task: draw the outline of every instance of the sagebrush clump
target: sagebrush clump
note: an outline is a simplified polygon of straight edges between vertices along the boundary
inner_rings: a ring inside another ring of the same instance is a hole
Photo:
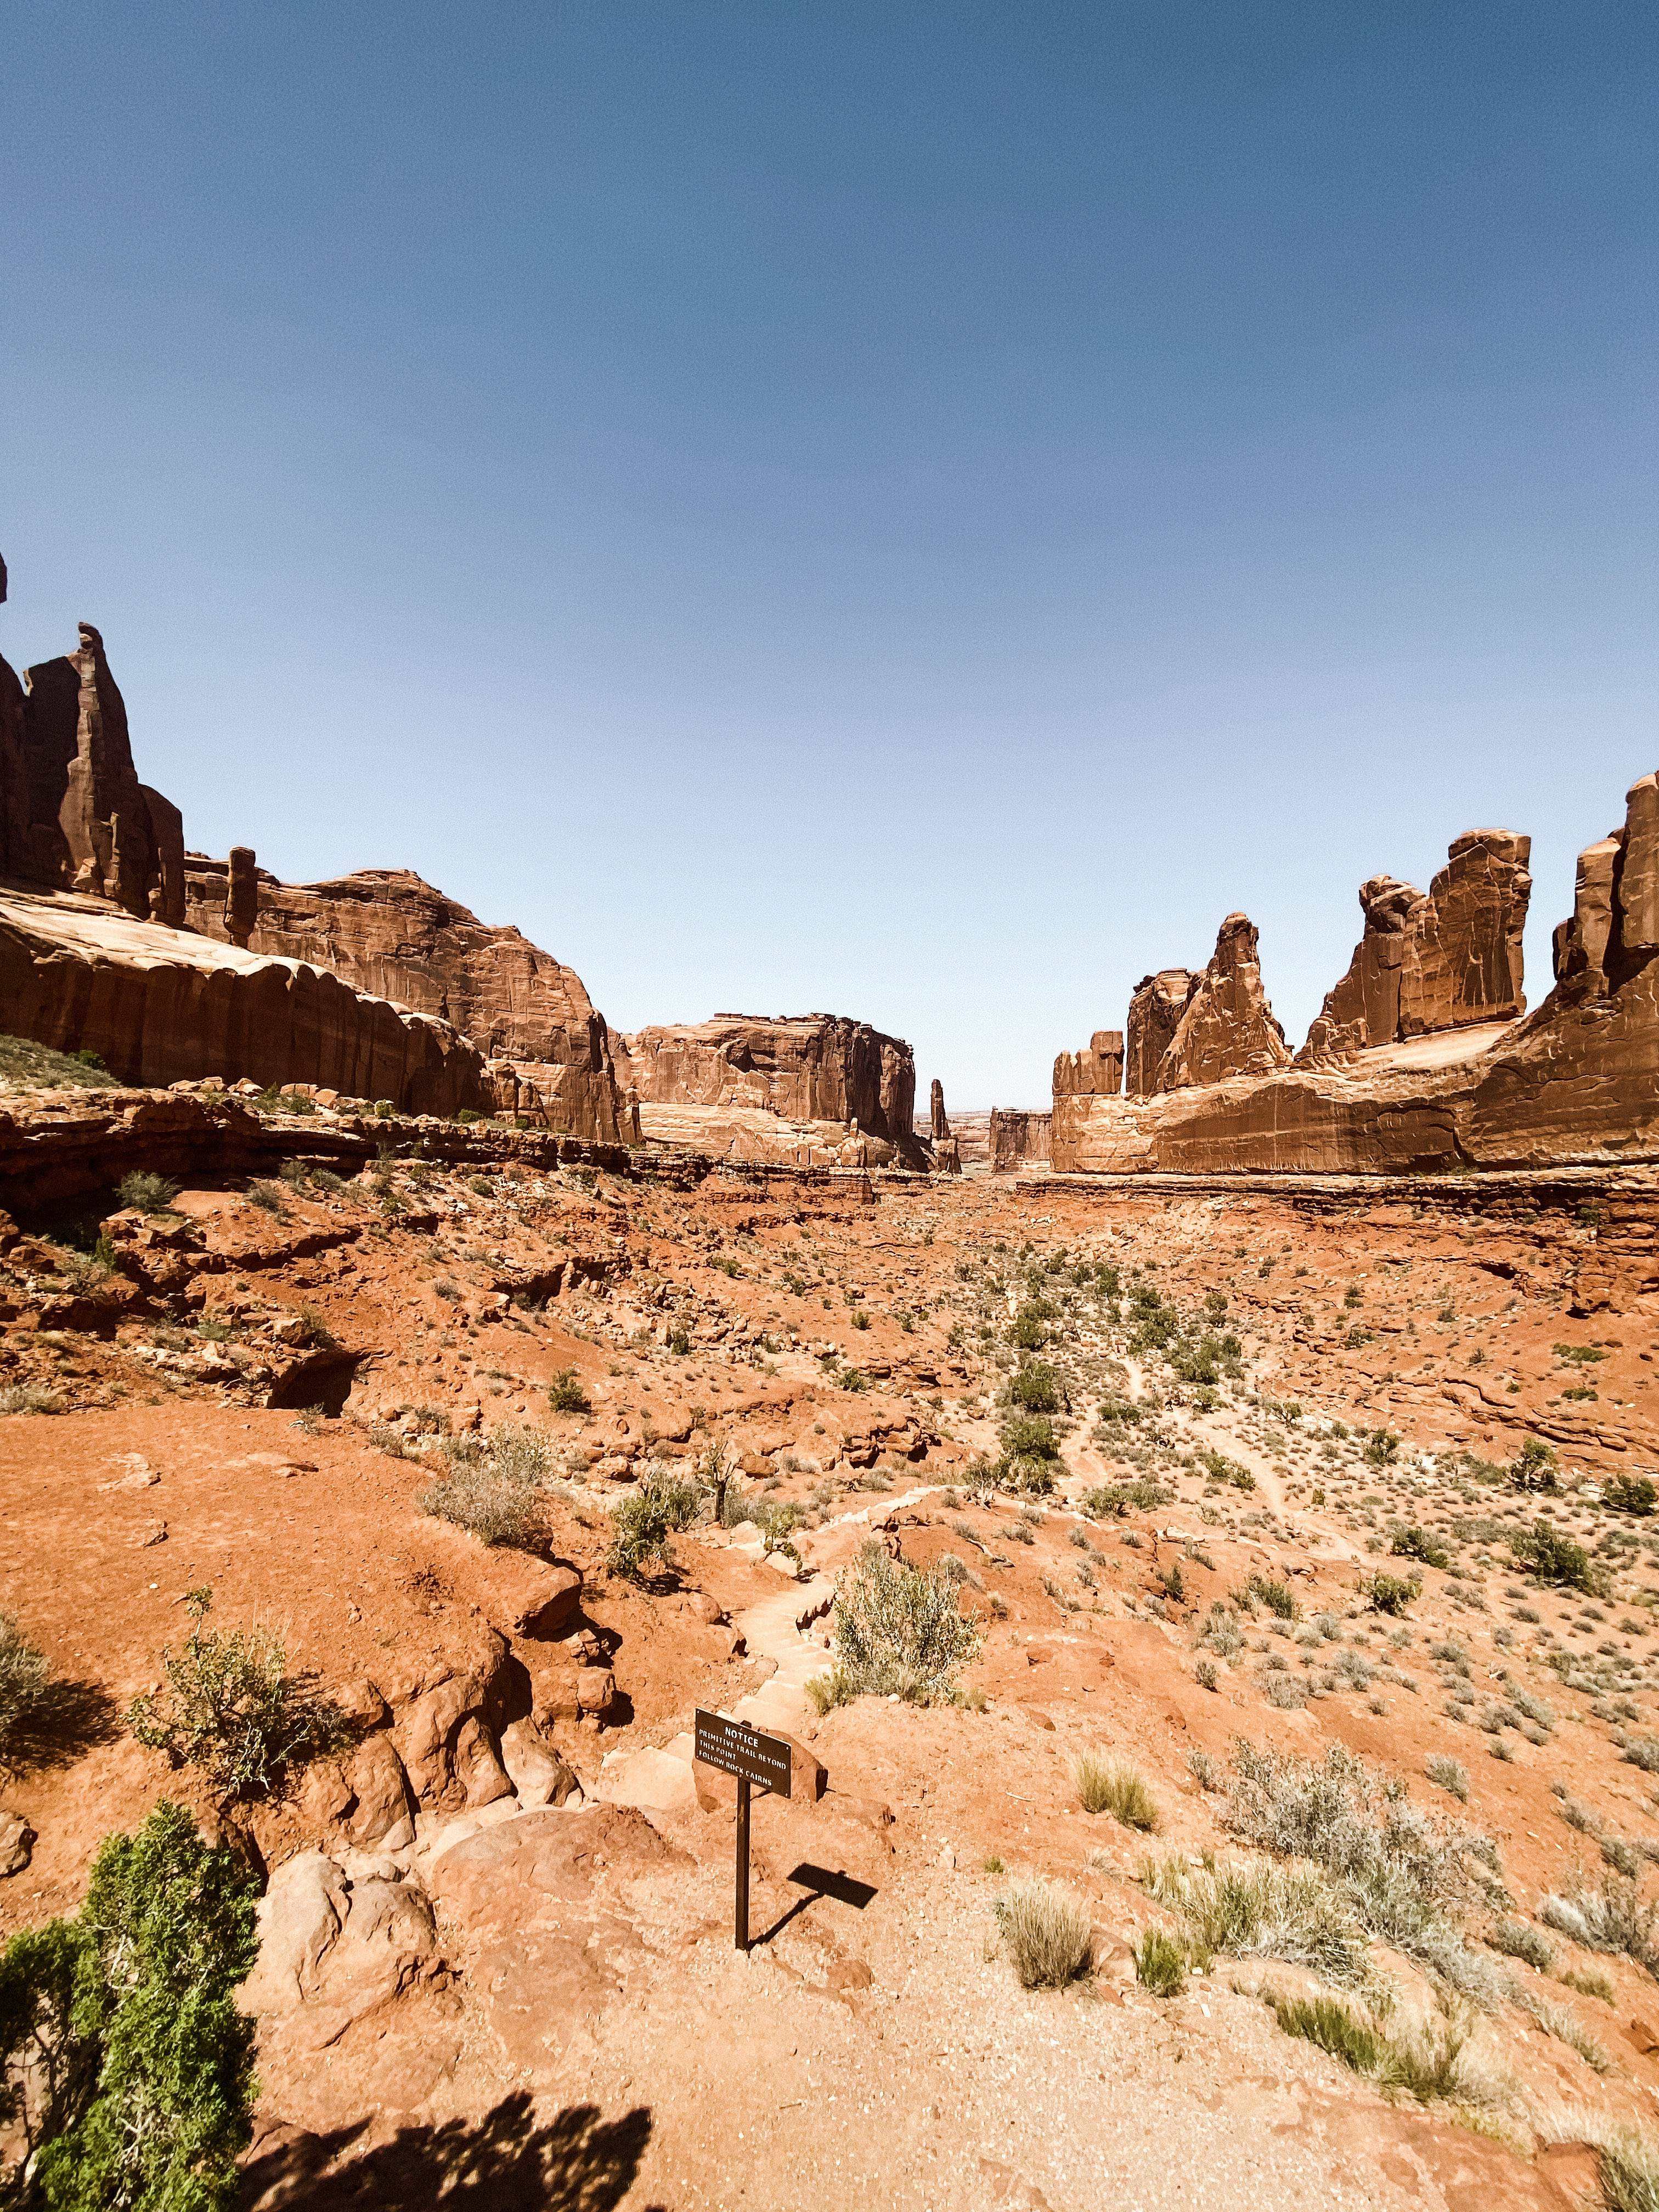
[[[532,1548],[540,1534],[542,1520],[541,1487],[554,1472],[554,1455],[549,1439],[539,1431],[515,1423],[504,1423],[486,1440],[445,1438],[447,1468],[440,1479],[415,1498],[417,1510],[465,1528],[488,1545]]]
[[[958,1583],[948,1573],[925,1571],[890,1558],[878,1542],[866,1543],[854,1567],[841,1577],[835,1607],[836,1662],[830,1674],[814,1678],[806,1687],[821,1711],[862,1695],[891,1696],[921,1705],[951,1697],[957,1674],[979,1651],[980,1630],[958,1607]]]
[[[993,1911],[1022,1986],[1028,1988],[1061,1988],[1085,1970],[1091,1954],[1091,1921],[1088,1906],[1072,1893],[1040,1878],[1016,1884],[993,1902]]]

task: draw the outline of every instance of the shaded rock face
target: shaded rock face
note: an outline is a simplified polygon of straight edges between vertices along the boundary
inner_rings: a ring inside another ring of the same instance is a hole
[[[1190,984],[1185,1007],[1158,1067],[1155,1089],[1164,1091],[1219,1082],[1238,1075],[1265,1074],[1289,1063],[1291,1057],[1263,989],[1257,951],[1257,931],[1246,915],[1237,912],[1226,917],[1218,931],[1215,952],[1206,969]]]
[[[991,1173],[1012,1173],[1022,1166],[1045,1164],[1049,1161],[1051,1114],[994,1108],[990,1115],[988,1148]]]
[[[821,1014],[775,1019],[722,1013],[699,1025],[651,1027],[614,1041],[619,1079],[635,1088],[643,1105],[761,1107],[794,1121],[856,1122],[860,1132],[897,1144],[911,1141],[916,1080],[911,1046],[853,1019]]]
[[[1519,1017],[1524,1011],[1522,937],[1530,896],[1529,839],[1502,829],[1467,832],[1449,847],[1447,866],[1437,874],[1426,896],[1407,883],[1384,875],[1370,878],[1359,890],[1365,930],[1345,975],[1328,995],[1297,1062],[1304,1066],[1349,1057],[1360,1050],[1451,1029]]]
[[[1096,1031],[1086,1050],[1075,1054],[1060,1054],[1054,1063],[1052,1088],[1055,1096],[1118,1096],[1123,1089],[1124,1037],[1122,1031]]]
[[[1133,991],[1126,1024],[1125,1091],[1132,1096],[1151,1096],[1160,1087],[1159,1073],[1164,1056],[1176,1031],[1194,976],[1186,969],[1171,969],[1143,977]]]
[[[28,668],[23,685],[9,665],[0,659],[0,868],[13,879],[109,898],[130,914],[179,926],[183,921],[183,829],[179,811],[160,794],[140,784],[132,759],[125,708],[95,628],[82,622],[76,652]]]
[[[490,1083],[480,1055],[451,1026],[361,993],[334,975],[303,963],[261,957],[124,915],[91,899],[0,891],[0,996],[8,1030],[64,1051],[94,1050],[121,1080],[149,1087],[211,1076],[269,1085],[305,1082],[354,1097],[389,1099],[404,1111],[453,1115],[465,1106],[484,1111],[491,1103]]]
[[[945,1112],[942,1081],[935,1077],[932,1079],[930,1098],[930,1134],[932,1142],[938,1144],[949,1138],[951,1133]]]
[[[1555,932],[1556,986],[1540,1006],[1482,1050],[1448,1066],[1412,1068],[1408,1041],[1395,1046],[1401,1060],[1364,1068],[1299,1067],[1138,1102],[1056,1097],[1052,1150],[1056,1170],[1088,1172],[1413,1171],[1462,1166],[1526,1167],[1638,1161],[1659,1155],[1659,777],[1647,775],[1630,790],[1624,826],[1579,856],[1574,915]]]
[[[453,1026],[490,1062],[491,1107],[589,1139],[616,1143],[638,1137],[637,1122],[617,1085],[610,1032],[576,974],[512,928],[489,927],[410,872],[374,870],[312,884],[289,885],[254,866],[252,853],[239,848],[226,863],[191,854],[185,865],[190,926],[222,942],[244,944],[249,951],[329,969],[358,988]]]

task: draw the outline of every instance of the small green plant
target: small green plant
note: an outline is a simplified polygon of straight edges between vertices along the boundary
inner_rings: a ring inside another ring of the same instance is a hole
[[[1308,2040],[1358,2073],[1370,2076],[1378,2070],[1386,2045],[1377,2032],[1337,2000],[1328,1997],[1294,1998],[1270,1990],[1266,1995],[1283,2033]]]
[[[11,1751],[18,1739],[32,1732],[35,1724],[49,1713],[53,1699],[50,1663],[22,1634],[13,1613],[0,1610],[0,1759],[9,1765]]]
[[[1017,1884],[993,1902],[993,1910],[1021,1985],[1028,1989],[1062,1987],[1084,1971],[1090,1956],[1091,1925],[1088,1906],[1073,1893],[1039,1878]]]
[[[179,1189],[178,1184],[158,1174],[143,1171],[131,1171],[123,1177],[118,1189],[121,1207],[149,1214],[161,1214],[169,1212]]]
[[[982,1862],[982,1870],[986,1873],[994,1875],[1000,1875],[1006,1870],[1004,1862],[999,1855],[994,1853],[986,1856]]]
[[[857,1330],[868,1330],[871,1325],[871,1319],[869,1314],[862,1309],[854,1309],[850,1316],[852,1326]]]
[[[695,1523],[701,1510],[700,1495],[696,1485],[661,1475],[646,1482],[635,1494],[612,1509],[613,1539],[606,1562],[609,1573],[635,1583],[643,1583],[653,1561],[671,1572],[675,1564],[671,1536]]]
[[[1367,1463],[1379,1467],[1391,1465],[1397,1456],[1401,1440],[1398,1434],[1384,1427],[1373,1431],[1366,1443],[1363,1455]]]
[[[1011,1332],[1011,1341],[1020,1350],[1034,1352],[1042,1350],[1047,1340],[1046,1318],[1052,1310],[1044,1301],[1036,1301],[1022,1307],[1016,1316]]]
[[[1428,1532],[1419,1526],[1413,1524],[1397,1529],[1393,1537],[1389,1550],[1394,1556],[1413,1559],[1436,1569],[1443,1570],[1449,1565],[1449,1556]]]
[[[1291,1622],[1299,1617],[1299,1609],[1287,1583],[1262,1576],[1254,1571],[1248,1579],[1243,1594],[1247,1600],[1260,1603],[1278,1618]]]
[[[252,2137],[254,2021],[238,2009],[234,1992],[255,1963],[258,1876],[228,1849],[203,1843],[191,1814],[163,1798],[136,1835],[106,1836],[94,1859],[86,1899],[77,1917],[19,1932],[0,1954],[0,2058],[9,2088],[8,2115],[21,2132],[32,2185],[27,2198],[64,2212],[230,2212],[241,2191],[238,2156]]]
[[[284,1214],[284,1188],[281,1183],[266,1180],[254,1180],[249,1183],[246,1194],[249,1203],[279,1218]]]
[[[1166,1998],[1179,1996],[1186,1987],[1188,1960],[1185,1947],[1177,1938],[1156,1925],[1147,1925],[1134,1952],[1137,1980],[1154,1995]]]
[[[1055,1464],[1059,1458],[1059,1443],[1051,1422],[1046,1417],[1026,1415],[1010,1420],[1003,1434],[1003,1452],[999,1471],[1000,1480],[1009,1487],[1035,1494],[1044,1494],[1054,1489]]]
[[[1659,1499],[1659,1489],[1648,1477],[1615,1474],[1607,1478],[1603,1486],[1603,1503],[1611,1510],[1638,1517],[1650,1517]]]
[[[1509,1471],[1510,1481],[1514,1487],[1525,1491],[1541,1489],[1553,1491],[1556,1486],[1557,1466],[1556,1455],[1549,1445],[1537,1437],[1526,1438]]]
[[[1105,1759],[1090,1752],[1078,1757],[1073,1772],[1083,1808],[1092,1815],[1109,1812],[1121,1825],[1145,1832],[1155,1832],[1159,1824],[1159,1811],[1142,1774],[1130,1762],[1119,1759]]]
[[[556,1370],[546,1386],[546,1393],[550,1409],[556,1413],[567,1414],[585,1413],[591,1410],[590,1401],[574,1369],[568,1367]]]
[[[1607,1976],[1595,1970],[1580,1971],[1569,1968],[1562,1971],[1557,1978],[1564,1984],[1581,1993],[1610,2004],[1616,2001],[1617,1993],[1614,1985]]]
[[[690,1340],[688,1332],[684,1325],[678,1324],[671,1330],[666,1348],[675,1356],[682,1358],[688,1356],[690,1351]]]
[[[334,1710],[309,1695],[305,1683],[288,1672],[285,1647],[277,1635],[256,1626],[222,1632],[204,1628],[213,1595],[205,1585],[190,1591],[185,1601],[193,1625],[183,1650],[176,1655],[165,1646],[160,1656],[167,1686],[165,1693],[143,1693],[129,1707],[126,1724],[141,1745],[166,1752],[174,1767],[188,1765],[200,1768],[222,1797],[270,1794],[289,1770],[337,1740],[341,1725]]]

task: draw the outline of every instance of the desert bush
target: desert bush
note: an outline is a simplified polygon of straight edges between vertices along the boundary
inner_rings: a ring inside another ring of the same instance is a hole
[[[540,1431],[507,1422],[483,1444],[470,1439],[446,1439],[447,1472],[414,1500],[417,1510],[466,1529],[487,1545],[530,1548],[542,1528],[539,1486],[553,1474],[556,1461],[549,1441]]]
[[[56,1414],[64,1410],[60,1395],[48,1386],[29,1383],[0,1387],[0,1414],[31,1413]]]
[[[255,1626],[222,1632],[204,1628],[213,1595],[205,1585],[189,1592],[186,1601],[193,1626],[181,1653],[164,1646],[160,1656],[167,1689],[137,1698],[128,1710],[127,1726],[141,1745],[166,1752],[173,1765],[198,1766],[225,1798],[270,1793],[288,1771],[340,1739],[341,1723],[333,1708],[311,1696],[301,1680],[288,1673],[285,1647],[279,1635]]]
[[[1431,1754],[1425,1760],[1425,1771],[1426,1778],[1462,1802],[1467,1803],[1468,1794],[1468,1777],[1466,1768],[1456,1759],[1443,1754]]]
[[[249,1203],[277,1217],[283,1216],[285,1193],[282,1183],[271,1181],[257,1179],[249,1182],[246,1194]]]
[[[1539,1918],[1586,1948],[1610,1954],[1626,1954],[1652,1972],[1656,1969],[1655,1922],[1659,1916],[1659,1905],[1644,1905],[1636,1883],[1616,1875],[1609,1877],[1599,1891],[1578,1884],[1569,1896],[1548,1894],[1540,1902]]]
[[[1158,1807],[1141,1772],[1127,1760],[1105,1759],[1087,1752],[1077,1758],[1073,1776],[1084,1809],[1093,1815],[1108,1811],[1124,1826],[1146,1832],[1155,1832],[1160,1823]]]
[[[1308,2040],[1361,2075],[1374,2075],[1382,2064],[1387,2044],[1376,2029],[1351,2012],[1340,2001],[1328,1997],[1296,1998],[1270,1990],[1265,1994],[1283,2033]]]
[[[1051,1492],[1055,1480],[1054,1468],[1059,1457],[1059,1445],[1051,1421],[1045,1417],[1027,1415],[1012,1419],[1003,1431],[1003,1449],[998,1479],[1009,1487],[1035,1494]]]
[[[1554,1586],[1571,1588],[1589,1595],[1603,1595],[1608,1577],[1591,1560],[1586,1550],[1559,1533],[1547,1518],[1540,1517],[1530,1530],[1512,1533],[1508,1539],[1511,1551],[1537,1580]]]
[[[1364,1447],[1364,1458],[1370,1464],[1379,1467],[1390,1465],[1397,1456],[1401,1440],[1398,1435],[1384,1427],[1372,1431]]]
[[[1218,1690],[1219,1676],[1214,1662],[1206,1657],[1201,1657],[1194,1662],[1194,1679],[1204,1691],[1214,1692]]]
[[[1514,1487],[1526,1491],[1556,1487],[1557,1460],[1553,1449],[1537,1437],[1526,1438],[1508,1471],[1509,1480]]]
[[[162,1213],[170,1210],[173,1199],[178,1195],[179,1185],[160,1175],[145,1171],[131,1171],[123,1177],[118,1187],[119,1200],[122,1207],[150,1214]]]
[[[1048,1414],[1060,1410],[1063,1394],[1058,1372],[1048,1362],[1033,1361],[1020,1369],[1010,1383],[1011,1403],[1030,1414]]]
[[[1392,1555],[1413,1559],[1434,1568],[1443,1569],[1449,1565],[1449,1555],[1428,1531],[1414,1524],[1397,1528],[1393,1536],[1390,1547]]]
[[[1639,1517],[1649,1517],[1654,1513],[1656,1502],[1659,1502],[1659,1489],[1649,1478],[1616,1474],[1606,1479],[1602,1491],[1603,1502],[1611,1510]]]
[[[1379,1572],[1369,1578],[1362,1586],[1372,1611],[1391,1617],[1400,1617],[1422,1592],[1420,1577],[1402,1578]]]
[[[1258,1601],[1279,1619],[1292,1622],[1299,1617],[1299,1609],[1287,1583],[1253,1572],[1239,1595],[1249,1610]]]
[[[255,1963],[257,1876],[228,1850],[204,1844],[190,1813],[162,1799],[137,1834],[106,1836],[96,1855],[83,1907],[73,1920],[56,1919],[14,1936],[0,1956],[0,2060],[9,2091],[8,2115],[21,2135],[28,2179],[15,2197],[68,2212],[228,2212],[241,2193],[237,2158],[252,2137],[254,2022],[238,2010],[234,1991]]]
[[[1425,2021],[1390,2036],[1375,2078],[1384,2094],[1404,2092],[1422,2104],[1439,2100],[1473,2107],[1494,2101],[1492,2087],[1466,2054],[1469,2031],[1462,2021],[1446,2021],[1437,2027]]]
[[[1207,1792],[1219,1792],[1226,1787],[1225,1771],[1210,1753],[1200,1747],[1194,1747],[1187,1753],[1187,1762],[1189,1771],[1202,1789]]]
[[[1085,1511],[1094,1519],[1104,1519],[1112,1516],[1123,1518],[1130,1510],[1151,1510],[1172,1500],[1175,1492],[1148,1479],[1142,1478],[1131,1482],[1097,1486],[1087,1492],[1083,1501]]]
[[[557,1414],[584,1413],[591,1410],[590,1401],[574,1369],[568,1367],[556,1370],[545,1388],[550,1409]]]
[[[1201,1955],[1273,1958],[1306,1967],[1335,1986],[1358,1988],[1372,1980],[1366,1934],[1344,1896],[1317,1869],[1305,1863],[1280,1864],[1267,1858],[1228,1863],[1201,1871],[1189,1870],[1183,1861],[1174,1858],[1149,1865],[1143,1878],[1154,1896],[1182,1915],[1192,1951]]]
[[[52,1697],[50,1665],[45,1656],[24,1638],[12,1613],[0,1609],[0,1759],[3,1759],[9,1747],[49,1708]]]
[[[924,1571],[890,1558],[878,1542],[866,1542],[855,1565],[839,1578],[835,1607],[836,1662],[831,1672],[807,1686],[822,1711],[863,1695],[896,1696],[922,1705],[950,1698],[957,1675],[980,1650],[980,1630],[959,1611],[957,1583],[948,1574]]]
[[[1091,1917],[1085,1903],[1066,1890],[1038,1878],[1015,1885],[993,1901],[993,1909],[1020,1983],[1025,1988],[1061,1988],[1085,1969],[1090,1955]]]
[[[1308,1698],[1306,1686],[1299,1676],[1286,1672],[1271,1674],[1262,1685],[1263,1693],[1268,1704],[1279,1710],[1299,1711],[1305,1706]]]
[[[1647,1736],[1625,1739],[1621,1747],[1626,1759],[1646,1773],[1659,1772],[1659,1739]]]
[[[642,1583],[652,1560],[672,1571],[674,1562],[671,1536],[694,1524],[701,1510],[701,1496],[696,1485],[659,1474],[645,1482],[635,1494],[612,1509],[613,1537],[607,1559],[608,1572],[629,1581]]]
[[[1506,1955],[1516,1957],[1547,1973],[1554,1960],[1555,1948],[1541,1931],[1526,1922],[1499,1920],[1493,1927],[1489,1939],[1493,1948]]]
[[[1158,1996],[1172,1997],[1180,1995],[1186,1986],[1188,1961],[1184,1944],[1164,1929],[1149,1924],[1134,1950],[1137,1980]]]
[[[1617,1994],[1614,1985],[1607,1976],[1595,1970],[1583,1971],[1570,1968],[1562,1971],[1557,1978],[1565,1985],[1609,2004],[1615,2002]]]

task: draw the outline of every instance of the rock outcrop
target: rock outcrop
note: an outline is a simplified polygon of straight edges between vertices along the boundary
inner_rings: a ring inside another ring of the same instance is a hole
[[[1116,1097],[1123,1089],[1124,1039],[1123,1032],[1103,1030],[1095,1032],[1087,1048],[1077,1054],[1060,1053],[1054,1060],[1053,1087],[1054,1095]]]
[[[942,1081],[936,1077],[932,1080],[930,1096],[930,1141],[937,1144],[950,1137],[951,1133],[945,1112]]]
[[[1155,1088],[1161,1092],[1212,1084],[1237,1076],[1265,1074],[1288,1064],[1291,1057],[1264,990],[1257,953],[1258,932],[1245,915],[1235,912],[1225,918],[1218,931],[1215,951],[1205,972],[1193,980],[1182,1015],[1159,1066]]]
[[[387,1099],[404,1110],[445,1115],[490,1109],[494,1094],[481,1056],[452,1026],[360,992],[328,970],[295,961],[264,957],[121,913],[92,896],[0,891],[0,996],[7,1030],[66,1052],[91,1050],[124,1082],[151,1087],[210,1076],[277,1086],[303,1082],[358,1098]]]
[[[125,702],[111,672],[98,630],[82,622],[76,652],[28,668],[24,687],[11,667],[0,659],[0,871],[11,879],[107,898],[131,915],[183,924],[183,819],[170,802],[139,782],[132,758]],[[0,566],[0,600],[5,597],[3,568]]]
[[[1359,890],[1365,928],[1346,975],[1328,995],[1297,1062],[1304,1066],[1345,1059],[1370,1048],[1455,1028],[1519,1018],[1524,1012],[1522,938],[1530,895],[1529,839],[1504,830],[1469,831],[1454,842],[1426,896],[1409,884],[1386,875],[1371,878]]]
[[[1131,1096],[1152,1096],[1159,1087],[1159,1073],[1164,1055],[1178,1025],[1195,976],[1187,969],[1171,969],[1142,977],[1133,990],[1126,1023],[1127,1044],[1124,1090]]]
[[[823,1014],[775,1018],[720,1013],[702,1024],[653,1026],[613,1040],[618,1079],[636,1089],[641,1106],[759,1108],[796,1121],[856,1123],[857,1132],[903,1148],[912,1145],[916,1073],[910,1045],[855,1020]]]
[[[492,1107],[595,1141],[637,1140],[638,1125],[618,1085],[610,1032],[576,974],[509,927],[490,927],[410,872],[370,870],[316,884],[292,885],[255,866],[252,852],[236,848],[227,863],[191,853],[186,861],[188,921],[204,935],[258,954],[327,969],[363,991],[453,1026],[489,1061]]]
[[[1139,1101],[1056,1096],[1051,1150],[1055,1171],[1226,1173],[1253,1170],[1388,1172],[1638,1161],[1659,1156],[1659,779],[1650,775],[1631,788],[1624,825],[1579,857],[1574,916],[1555,932],[1556,986],[1536,1012],[1486,1040],[1477,1029],[1460,1057],[1455,1031],[1374,1047],[1340,1065],[1278,1070],[1258,1079],[1239,1077]]]
[[[1050,1156],[1051,1114],[1017,1109],[993,1109],[990,1115],[988,1143],[990,1171],[994,1174],[1015,1172],[1021,1167],[1048,1164]]]

